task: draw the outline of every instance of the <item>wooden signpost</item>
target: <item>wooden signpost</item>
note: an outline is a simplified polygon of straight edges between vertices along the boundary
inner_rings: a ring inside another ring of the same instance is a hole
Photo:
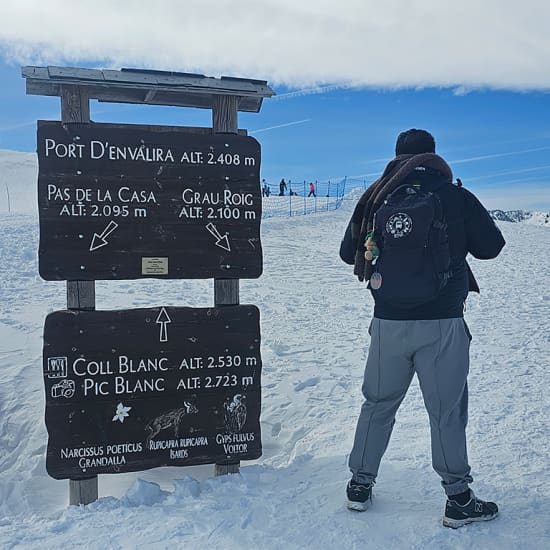
[[[265,81],[146,70],[102,70],[55,67],[23,67],[29,94],[61,97],[61,122],[38,122],[40,243],[39,270],[45,280],[67,280],[67,311],[50,313],[45,322],[43,368],[46,398],[46,423],[50,437],[46,465],[51,477],[70,478],[69,504],[86,504],[98,499],[97,474],[140,470],[158,466],[215,463],[215,475],[239,471],[239,460],[257,458],[262,454],[259,424],[261,359],[258,310],[253,306],[239,306],[239,278],[259,278],[263,267],[260,234],[261,203],[259,181],[260,147],[237,126],[238,111],[259,112],[263,98],[274,95]],[[148,310],[95,311],[95,279],[135,279],[145,277],[170,279],[214,277],[214,308],[204,309],[162,307]],[[89,100],[205,108],[212,109],[212,128],[198,128],[91,124]]]

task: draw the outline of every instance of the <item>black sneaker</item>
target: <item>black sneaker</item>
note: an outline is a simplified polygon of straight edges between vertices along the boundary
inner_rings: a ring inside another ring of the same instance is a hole
[[[470,489],[470,499],[466,504],[462,505],[448,497],[446,504],[445,513],[443,520],[443,526],[455,529],[467,524],[474,522],[487,521],[494,519],[498,514],[498,506],[493,502],[487,502],[477,498]]]
[[[348,509],[358,511],[365,511],[368,507],[369,501],[372,501],[372,484],[362,484],[351,479],[348,483],[346,490],[348,499],[347,506]]]

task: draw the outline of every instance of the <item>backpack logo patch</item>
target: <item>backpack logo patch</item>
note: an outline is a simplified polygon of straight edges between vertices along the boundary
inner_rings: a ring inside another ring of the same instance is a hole
[[[387,220],[386,227],[386,232],[394,238],[399,238],[403,237],[407,235],[412,231],[413,223],[412,219],[408,214],[401,212],[394,214]]]

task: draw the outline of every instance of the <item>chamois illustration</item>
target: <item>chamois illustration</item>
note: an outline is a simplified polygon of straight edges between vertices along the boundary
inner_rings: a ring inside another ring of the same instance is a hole
[[[145,430],[150,432],[147,437],[146,442],[146,447],[148,447],[151,440],[155,437],[163,430],[169,428],[174,428],[174,437],[179,437],[180,433],[180,426],[185,416],[198,413],[198,408],[192,402],[184,401],[183,404],[183,408],[173,409],[166,412],[158,416],[146,425]]]

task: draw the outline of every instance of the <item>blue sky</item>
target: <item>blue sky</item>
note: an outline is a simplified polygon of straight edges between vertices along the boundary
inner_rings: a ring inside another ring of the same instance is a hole
[[[117,24],[127,15],[135,27],[148,26],[151,15],[145,2],[136,1],[131,15],[107,2],[99,0],[87,27],[80,27],[79,33],[65,31],[71,17],[78,17],[86,3],[70,3],[74,10],[68,14],[66,0],[54,0],[46,12],[40,2],[23,0],[16,6],[1,6],[0,14],[5,22],[0,28],[0,149],[35,151],[36,119],[59,119],[59,99],[25,95],[25,82],[19,70],[25,64],[118,68],[125,66],[199,72],[212,76],[224,75],[266,79],[278,95],[265,101],[259,114],[239,114],[239,126],[258,139],[262,147],[262,175],[275,187],[282,176],[295,182],[351,179],[371,183],[393,155],[397,133],[411,127],[425,128],[435,135],[438,153],[448,160],[455,174],[491,208],[550,210],[550,41],[544,21],[549,21],[550,9],[544,1],[526,0],[522,10],[506,0],[496,14],[493,0],[480,7],[474,0],[465,0],[464,9],[477,7],[477,18],[465,18],[449,1],[415,0],[412,12],[409,3],[393,0],[383,7],[372,1],[343,0],[336,12],[331,2],[305,0],[299,8],[289,1],[237,1],[231,13],[231,24],[211,17],[210,25],[220,33],[223,47],[213,39],[197,47],[195,23],[206,21],[202,3],[189,0],[178,24],[165,14],[156,15],[166,27],[166,36],[125,34]],[[92,120],[128,123],[210,126],[212,117],[207,110],[97,103],[91,102]],[[429,8],[433,24],[419,37],[417,24]],[[454,18],[452,38],[438,34],[438,23]],[[252,7],[247,21],[235,16],[235,7]],[[182,9],[178,2],[167,0],[173,14]],[[100,26],[94,27],[93,17],[108,14]],[[212,0],[220,13],[227,9],[221,0]],[[186,48],[187,57],[178,56],[174,46]],[[187,32],[178,33],[179,24],[188,25]],[[64,12],[63,25],[54,15]],[[240,38],[246,25],[248,40]],[[391,29],[399,30],[388,38]]]

